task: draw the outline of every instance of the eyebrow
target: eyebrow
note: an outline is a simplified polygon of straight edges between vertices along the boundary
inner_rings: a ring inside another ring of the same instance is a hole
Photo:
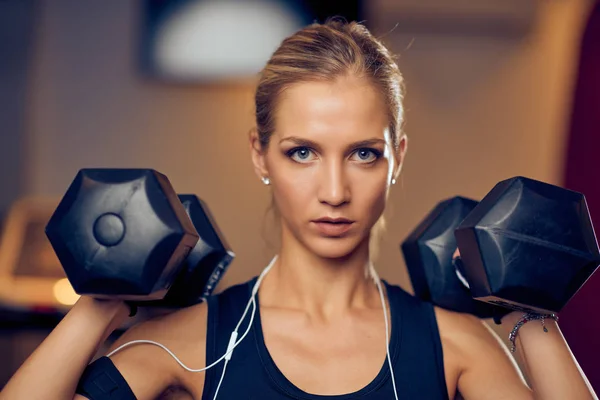
[[[300,146],[313,148],[320,149],[320,146],[316,143],[310,140],[294,136],[291,136],[282,138],[279,142],[280,144],[286,141],[290,141]],[[372,146],[376,144],[386,144],[385,140],[378,138],[369,139],[352,143],[347,148],[355,148]]]

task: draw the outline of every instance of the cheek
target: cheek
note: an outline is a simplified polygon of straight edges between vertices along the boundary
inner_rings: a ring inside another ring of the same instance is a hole
[[[284,214],[294,214],[297,210],[307,206],[307,204],[310,200],[308,194],[309,190],[301,190],[302,186],[289,181],[283,182],[280,179],[277,186],[273,191],[275,202],[280,210]]]
[[[273,194],[275,203],[279,210],[282,217],[287,220],[293,220],[304,216],[306,210],[310,210],[311,202],[315,202],[314,182],[313,175],[308,171],[295,171],[280,163],[272,175],[276,184],[273,185]]]
[[[360,212],[363,216],[368,217],[368,221],[369,225],[374,224],[379,218],[385,207],[387,199],[387,181],[385,172],[383,171],[379,174],[374,174],[369,177],[369,179],[364,178],[357,181],[353,188],[353,201],[356,207],[360,208]]]

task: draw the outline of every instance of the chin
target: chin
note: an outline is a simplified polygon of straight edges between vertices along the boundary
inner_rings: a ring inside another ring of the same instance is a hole
[[[346,258],[358,250],[361,242],[353,238],[327,238],[321,237],[319,238],[312,238],[307,242],[305,244],[311,252],[318,256],[323,258],[334,259]]]

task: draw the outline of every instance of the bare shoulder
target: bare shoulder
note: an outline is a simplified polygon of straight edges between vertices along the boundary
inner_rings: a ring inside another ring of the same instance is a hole
[[[126,380],[138,399],[173,398],[181,399],[192,398],[200,398],[204,382],[204,372],[195,373],[187,371],[165,350],[153,344],[142,343],[129,346],[111,356],[112,361]],[[183,364],[192,369],[199,369],[205,367],[205,352],[208,308],[206,303],[201,303],[140,323],[127,330],[111,347],[109,352],[128,342],[136,340],[148,340],[160,343],[169,349]]]
[[[522,376],[514,360],[499,338],[486,323],[474,316],[455,312],[435,307],[435,311],[444,353],[444,363],[449,391],[452,384],[465,399],[475,398],[480,399],[500,399],[504,398],[519,399],[532,399],[531,391],[526,385]]]
[[[435,306],[434,308],[440,331],[440,335],[454,344],[460,347],[468,342],[470,346],[466,348],[472,348],[471,346],[483,346],[502,347],[499,339],[485,323],[473,315],[455,312]]]

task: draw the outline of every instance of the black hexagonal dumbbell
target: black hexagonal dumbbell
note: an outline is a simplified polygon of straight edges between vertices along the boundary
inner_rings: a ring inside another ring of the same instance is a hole
[[[555,313],[560,311],[600,264],[600,253],[585,200],[582,194],[523,177],[517,177],[499,183],[480,203],[459,197],[441,202],[407,238],[402,247],[416,296],[448,309],[470,313],[483,318],[492,317],[498,318],[512,310],[531,311],[541,313]],[[459,263],[453,263],[452,255],[458,247],[461,255]]]
[[[228,265],[233,255],[221,241],[199,239],[198,230],[203,234],[215,229],[204,225],[206,218],[198,217],[201,213],[194,207],[187,207],[187,211],[194,215],[195,227],[180,199],[165,176],[151,169],[82,169],[76,176],[46,227],[46,233],[76,293],[100,297],[114,297],[137,302],[154,302],[158,305],[184,306],[199,301],[194,297],[198,292],[201,297],[206,290],[169,295],[171,300],[165,300],[176,279],[182,271],[190,277],[189,271],[193,271],[193,277],[202,277],[196,267],[212,269],[206,274],[213,277],[209,290],[215,287],[214,277],[218,278]],[[223,258],[220,266],[209,264],[204,256],[210,254],[210,259],[217,263],[214,248]],[[204,246],[202,252],[198,246],[199,242]],[[196,282],[199,287],[206,282]],[[204,251],[212,246],[212,251]]]
[[[178,196],[199,235],[199,240],[183,263],[180,269],[164,299],[154,304],[161,306],[172,307],[181,307],[196,303],[210,296],[235,256],[217,226],[213,217],[205,203],[195,195],[189,194],[180,194]]]
[[[489,318],[502,311],[496,307],[473,299],[467,283],[453,261],[453,255],[457,248],[454,230],[477,204],[477,201],[463,197],[457,196],[438,203],[434,208],[410,234],[401,245],[402,250],[413,287],[415,296],[444,308],[459,312],[474,314],[481,318]]]
[[[477,300],[513,309],[543,313],[556,313],[561,310],[597,268],[600,263],[600,252],[585,199],[583,194],[538,181],[522,177],[516,177],[498,183],[456,228],[455,235],[464,266],[464,271],[473,296]]]

